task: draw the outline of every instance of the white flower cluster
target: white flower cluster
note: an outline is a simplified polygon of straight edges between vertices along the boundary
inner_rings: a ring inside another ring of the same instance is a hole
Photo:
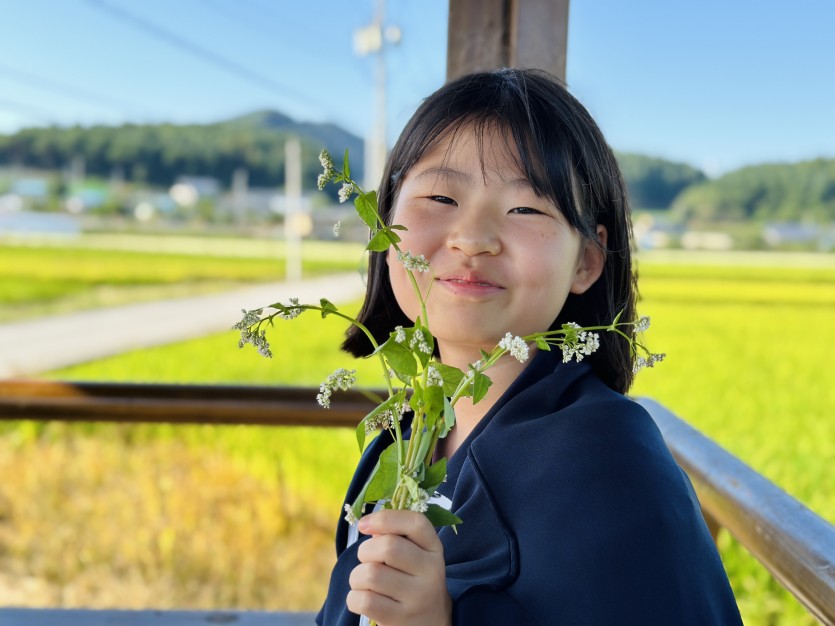
[[[354,193],[355,189],[353,184],[349,182],[344,182],[341,188],[338,193],[339,202],[343,203],[351,197]]]
[[[424,489],[420,489],[416,498],[409,502],[408,509],[415,512],[424,513],[428,510],[428,505],[429,495]]]
[[[240,330],[241,334],[238,344],[239,348],[243,348],[247,344],[252,344],[263,357],[271,358],[272,354],[269,343],[266,338],[266,331],[259,331],[259,327],[260,317],[263,311],[262,309],[257,309],[249,311],[242,309],[243,315],[243,319],[232,327],[235,329]]]
[[[398,251],[396,256],[398,261],[402,263],[406,269],[419,272],[429,272],[429,261],[422,254],[415,256],[409,251],[404,252],[402,251]]]
[[[339,237],[341,226],[341,221],[337,220],[333,227],[333,233],[335,237]]]
[[[578,362],[582,361],[584,357],[590,355],[599,348],[599,335],[596,333],[582,331],[580,326],[575,323],[571,322],[563,326],[563,328],[569,327],[576,332],[567,334],[561,347],[563,355],[563,362],[568,363],[573,357]]]
[[[653,367],[657,363],[662,361],[666,358],[666,353],[659,353],[657,354],[649,354],[647,358],[639,356],[636,357],[634,366],[633,367],[633,373],[636,373],[645,367]]]
[[[414,333],[410,342],[410,348],[413,349],[417,348],[420,351],[426,354],[431,354],[432,350],[428,344],[425,338],[422,330],[416,329]]]
[[[529,358],[529,348],[526,342],[519,336],[513,336],[509,331],[499,343],[499,347],[506,350],[521,363],[523,363]]]
[[[351,505],[346,503],[344,506],[345,515],[344,518],[346,522],[353,526],[357,523],[358,519],[354,514]]]
[[[356,382],[356,370],[349,370],[341,368],[330,375],[320,386],[320,391],[317,395],[317,402],[324,408],[329,408],[331,395],[335,389],[347,390]]]
[[[299,316],[304,310],[299,306],[299,302],[298,298],[289,298],[289,305],[286,305],[284,310],[279,310],[278,316],[286,320],[291,320]]]
[[[427,369],[427,386],[436,386],[443,387],[443,378],[439,371],[433,365],[429,365]]]
[[[321,192],[327,184],[332,179],[335,172],[333,162],[331,157],[327,150],[322,150],[319,156],[319,161],[323,168],[323,173],[319,175],[317,182],[318,188]]]
[[[650,316],[643,316],[638,319],[638,321],[634,323],[634,329],[636,333],[646,332],[650,326]]]
[[[404,406],[399,404],[393,408],[382,412],[370,419],[366,420],[365,425],[365,431],[366,435],[370,434],[378,429],[389,429],[394,427],[395,420],[402,421]]]
[[[395,336],[394,338],[397,343],[403,343],[406,339],[406,334],[404,328],[399,325],[395,327]]]

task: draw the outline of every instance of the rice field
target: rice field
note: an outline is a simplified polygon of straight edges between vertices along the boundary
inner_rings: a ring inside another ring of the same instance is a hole
[[[3,426],[0,436],[0,571],[28,583],[38,594],[7,584],[6,594],[30,605],[314,609],[320,604],[333,558],[332,529],[357,456],[353,433],[346,429],[88,425],[16,423]],[[641,312],[653,316],[647,340],[653,350],[667,352],[667,361],[639,375],[633,394],[652,396],[830,521],[835,523],[835,474],[835,378],[829,366],[835,338],[835,260],[830,257],[735,255],[728,257],[680,255],[640,259]],[[347,359],[336,350],[343,328],[337,320],[303,316],[273,331],[274,360],[266,361],[251,350],[238,351],[234,332],[159,348],[139,351],[49,374],[62,379],[315,385]],[[746,624],[803,625],[816,622],[723,530],[719,545]],[[375,363],[359,362],[360,378],[369,386],[377,385]]]

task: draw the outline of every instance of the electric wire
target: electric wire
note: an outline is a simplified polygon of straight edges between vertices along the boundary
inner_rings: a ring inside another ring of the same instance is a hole
[[[290,96],[304,101],[309,104],[319,104],[306,95],[296,90],[286,86],[241,64],[184,39],[151,22],[102,0],[84,0],[91,6],[150,35],[154,38],[165,42],[205,62],[221,69],[266,90],[286,96]]]

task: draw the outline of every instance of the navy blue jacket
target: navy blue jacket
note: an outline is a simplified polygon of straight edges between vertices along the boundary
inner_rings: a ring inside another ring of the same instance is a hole
[[[726,575],[687,476],[674,461],[652,419],[639,405],[606,387],[586,363],[561,364],[560,351],[539,352],[513,385],[487,414],[449,461],[447,482],[438,490],[452,500],[452,509],[463,521],[455,535],[449,527],[439,530],[445,553],[447,584],[453,602],[453,621],[456,626],[511,624],[586,626],[720,626],[742,624]],[[324,605],[316,620],[320,626],[356,625],[359,618],[345,607],[350,572],[358,563],[355,551],[365,537],[346,549],[348,525],[341,519],[337,530],[337,559]],[[365,450],[345,500],[353,502],[383,449],[392,441],[385,432]]]

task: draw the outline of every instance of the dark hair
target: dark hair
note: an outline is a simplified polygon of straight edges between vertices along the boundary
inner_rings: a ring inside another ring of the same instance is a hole
[[[609,231],[602,276],[583,294],[570,294],[552,329],[571,321],[583,326],[608,325],[621,310],[623,321],[635,319],[636,282],[631,265],[632,248],[630,214],[625,185],[613,153],[587,110],[553,77],[539,70],[504,69],[467,75],[440,88],[423,102],[400,136],[388,160],[379,191],[379,211],[387,225],[404,177],[433,145],[464,127],[474,128],[480,140],[486,130],[501,129],[514,144],[519,166],[538,195],[551,199],[588,245],[599,245],[595,227],[602,224]],[[412,325],[397,304],[388,278],[385,253],[371,252],[366,297],[358,318],[381,343],[397,325]],[[601,333],[599,349],[588,358],[599,377],[612,389],[625,393],[633,381],[633,360],[627,340],[615,333]],[[372,353],[369,338],[352,326],[342,348],[358,357]]]

